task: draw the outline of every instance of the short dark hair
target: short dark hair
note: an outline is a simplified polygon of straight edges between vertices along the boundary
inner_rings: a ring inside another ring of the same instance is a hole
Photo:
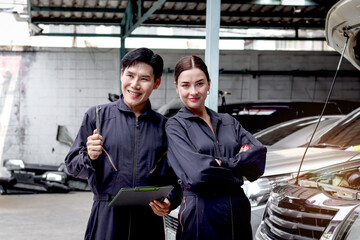
[[[153,80],[155,80],[162,76],[162,75],[164,64],[162,57],[160,55],[156,54],[151,50],[147,48],[138,48],[129,52],[125,55],[121,61],[122,68],[125,69],[130,66],[131,66],[137,61],[146,63],[152,66],[155,79]]]
[[[180,59],[175,66],[175,69],[174,74],[176,85],[178,82],[178,78],[180,74],[184,71],[194,69],[192,68],[197,68],[203,71],[206,76],[208,82],[210,79],[207,67],[203,60],[200,57],[193,55],[190,56],[187,56]]]

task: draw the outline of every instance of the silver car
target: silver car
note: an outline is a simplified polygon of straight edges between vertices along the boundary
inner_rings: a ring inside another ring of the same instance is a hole
[[[317,139],[309,150],[310,155],[306,155],[301,171],[308,172],[301,177],[297,185],[293,184],[283,184],[274,188],[270,195],[264,215],[256,234],[256,239],[359,239],[357,232],[359,221],[357,217],[360,212],[358,208],[360,197],[360,117],[360,109],[357,109],[338,122],[334,127],[323,134]],[[285,173],[289,167],[295,168],[299,161],[294,166],[292,157],[287,157],[286,161],[280,162],[270,161],[269,171],[264,174],[270,176],[276,173]],[[320,148],[327,150],[329,154],[319,151],[317,155],[314,150]],[[316,166],[321,170],[311,171]],[[342,149],[332,153],[335,149]]]
[[[318,122],[319,116],[312,116],[296,119],[294,119],[280,123],[255,133],[254,136],[269,149],[275,149],[292,148],[297,147],[304,146],[308,143],[315,128]],[[333,124],[345,115],[326,115],[328,116],[323,116],[321,120],[317,129],[315,137],[328,130]]]
[[[304,173],[318,168],[340,163],[348,161],[354,158],[359,152],[353,151],[344,151],[351,150],[352,145],[360,144],[360,108],[345,116],[332,125],[331,129],[326,130],[314,140],[314,145],[311,145],[304,160],[302,171]],[[298,147],[296,148],[269,150],[267,154],[265,173],[261,178],[253,182],[245,181],[243,188],[250,201],[252,207],[251,222],[254,234],[261,222],[264,210],[271,191],[278,183],[293,178],[296,174],[306,147]],[[165,225],[170,236],[173,236],[177,226],[177,216],[176,211],[165,218]],[[349,141],[345,141],[338,145],[334,140],[338,139],[339,132],[342,136],[344,134]]]
[[[306,173],[299,178],[298,184],[294,184],[295,180],[291,180],[290,183],[283,183],[275,187],[271,193],[261,224],[257,231],[255,238],[259,240],[304,239],[302,240],[319,239],[335,239],[354,240],[359,239],[360,233],[360,151],[357,155],[350,161]]]

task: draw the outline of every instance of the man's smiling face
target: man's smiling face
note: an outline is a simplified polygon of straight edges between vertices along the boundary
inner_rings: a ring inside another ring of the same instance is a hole
[[[152,66],[143,62],[136,61],[135,63],[130,66],[126,68],[121,70],[121,75],[122,91],[125,104],[135,113],[141,113],[145,105],[153,90],[158,88],[161,81],[161,77],[155,80]]]

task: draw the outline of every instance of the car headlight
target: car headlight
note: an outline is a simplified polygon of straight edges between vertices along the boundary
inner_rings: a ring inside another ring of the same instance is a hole
[[[8,160],[4,160],[4,167],[5,167],[9,170],[20,170],[25,168],[25,164],[24,164],[23,160],[17,159],[6,159]]]
[[[359,239],[360,233],[360,204],[359,206],[355,208],[345,220],[343,224],[339,230],[339,233],[337,239],[351,240],[355,240]]]
[[[65,183],[66,179],[66,174],[63,172],[45,172],[42,176],[43,180],[50,181],[54,182]]]
[[[271,191],[278,183],[291,179],[292,175],[282,175],[280,176],[268,177],[264,177],[260,178],[253,182],[245,181],[243,187],[245,193],[249,200],[252,207],[262,205],[266,203],[269,197]]]

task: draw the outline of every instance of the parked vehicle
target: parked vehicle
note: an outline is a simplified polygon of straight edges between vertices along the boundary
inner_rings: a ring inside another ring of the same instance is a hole
[[[60,164],[59,166],[36,164],[28,164],[21,160],[17,159],[8,159],[4,161],[4,167],[0,167],[0,194],[47,193],[65,193],[74,190],[88,191],[90,190],[86,179],[77,178],[73,177],[68,173],[64,164]]]
[[[281,184],[274,188],[270,196],[261,224],[256,233],[256,240],[267,239],[319,239],[328,240],[335,239],[348,240],[359,239],[360,229],[360,152],[353,152],[357,154],[351,160],[314,171],[309,171],[296,179]],[[326,20],[326,38],[328,45],[344,55],[356,68],[360,69],[360,49],[359,12],[360,0],[341,0],[329,10]],[[354,151],[360,151],[360,111],[355,111],[344,121],[340,121],[335,130],[329,131],[316,140],[314,146],[333,147]],[[307,166],[304,161],[303,166]]]
[[[330,165],[348,161],[354,158],[359,153],[352,151],[343,151],[346,150],[351,150],[353,146],[360,144],[360,107],[333,124],[332,127],[318,135],[314,139],[308,150],[302,166],[302,173]],[[253,214],[253,218],[252,222],[254,229],[260,222],[264,206],[269,196],[270,191],[277,183],[291,179],[297,173],[300,163],[305,151],[305,147],[294,148],[268,151],[265,172],[262,178],[252,183],[246,182],[243,187],[253,206],[259,206]]]
[[[309,116],[319,116],[324,105],[324,102],[318,101],[305,101],[280,100],[276,101],[267,101],[247,102],[235,103],[226,105],[226,111],[223,110],[223,107],[219,106],[218,111],[221,112],[227,112],[238,120],[245,129],[252,133],[254,133],[266,128],[285,121]],[[346,114],[359,107],[360,107],[360,102],[346,101],[333,101],[335,100],[329,102],[323,115],[331,115]]]
[[[289,184],[283,184],[272,191],[261,224],[256,235],[256,239],[317,239],[321,238],[326,239],[359,239],[353,235],[355,230],[351,230],[357,217],[359,212],[356,208],[360,202],[353,202],[360,199],[358,190],[360,190],[360,175],[359,171],[360,153],[352,150],[360,149],[360,110],[357,109],[336,123],[336,127],[329,130],[316,139],[309,151],[315,148],[323,147],[325,149],[343,149],[343,154],[325,156],[322,152],[318,157],[307,155],[303,164],[302,171],[307,173],[300,178],[299,185]],[[309,217],[311,221],[322,222],[322,225],[309,226],[307,222],[298,221],[298,217]],[[296,166],[288,165],[293,161],[289,157],[286,162],[282,163],[277,171],[283,172],[285,168]],[[314,171],[309,170],[317,164],[320,170]],[[272,161],[270,169],[274,169],[276,163]],[[346,218],[351,212],[353,220]],[[346,199],[351,199],[351,201],[339,200],[338,197]],[[323,169],[322,168],[330,165],[335,164],[334,166]],[[331,209],[332,214],[329,213],[327,209]],[[325,217],[320,215],[324,211]],[[342,227],[342,221],[346,227]],[[294,218],[289,218],[289,216],[294,216]],[[355,177],[359,174],[359,178]],[[318,161],[322,159],[325,161]]]
[[[270,196],[261,224],[256,233],[256,240],[267,240],[272,239],[276,240],[289,239],[337,239],[352,240],[359,239],[360,223],[360,151],[351,161],[349,161],[312,171],[300,176],[298,185],[294,184],[295,179],[291,180],[290,183],[283,183],[274,188]]]
[[[359,154],[355,151],[344,151],[347,149],[360,144],[360,107],[337,121],[331,128],[314,138],[314,144],[311,145],[304,160],[302,171],[304,173],[318,168],[349,161]],[[252,207],[251,222],[254,234],[261,221],[265,207],[271,191],[278,183],[292,179],[296,174],[306,147],[295,147],[297,148],[277,149],[270,149],[267,154],[266,165],[264,175],[259,179],[253,182],[245,181],[243,187],[245,193],[249,199]],[[178,218],[174,219],[174,215],[170,215],[165,223],[172,223],[165,226],[168,228],[174,228],[174,223]],[[346,141],[341,141],[337,135],[345,136]],[[340,143],[336,144],[332,139],[339,139]],[[170,229],[168,232],[174,231]]]
[[[184,105],[180,99],[181,98],[175,97],[177,98],[174,98],[167,103],[161,106],[157,111],[158,112],[163,115],[169,118],[170,117],[175,115]]]
[[[218,106],[218,112],[223,113],[228,113],[238,120],[245,129],[252,133],[255,133],[266,128],[288,120],[301,118],[309,116],[319,116],[324,105],[324,102],[316,101],[307,101],[303,100],[299,101],[285,100],[275,100],[269,101],[263,100],[265,101],[244,102],[234,103]],[[333,115],[346,114],[359,107],[360,107],[360,102],[339,100],[333,100],[328,103],[325,111],[325,115]],[[170,117],[176,114],[183,105],[179,98],[174,98],[173,100],[159,108],[157,111],[167,117]]]
[[[283,122],[262,130],[253,135],[262,143],[269,148],[279,149],[284,148],[290,148],[304,146],[308,143],[315,128],[317,124],[319,117],[317,116],[313,116],[296,119],[294,119]],[[327,130],[333,124],[345,115],[328,115],[322,117],[317,130],[316,135],[318,135]]]

